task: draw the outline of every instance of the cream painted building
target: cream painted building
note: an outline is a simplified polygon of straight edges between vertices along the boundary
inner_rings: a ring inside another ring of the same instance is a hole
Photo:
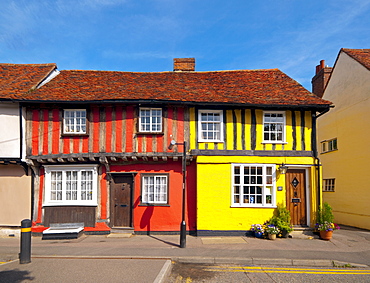
[[[25,116],[18,102],[14,102],[14,98],[25,94],[32,91],[41,85],[48,77],[51,72],[56,69],[56,64],[0,64],[0,235],[15,234],[19,233],[19,229],[13,229],[21,226],[22,219],[31,219],[32,209],[32,202],[31,195],[32,191],[31,180],[31,171],[25,160],[24,141],[25,131]]]
[[[369,140],[370,136],[370,49],[341,49],[339,53],[333,68],[321,66],[313,80],[313,92],[320,96],[320,91],[317,87],[323,81],[323,98],[332,102],[335,106],[330,112],[318,119],[318,139],[319,157],[323,165],[323,201],[328,202],[332,207],[336,223],[362,228],[370,229],[370,210],[369,206],[370,194],[369,175],[367,166],[370,156]],[[330,77],[326,80],[325,76],[331,72]]]

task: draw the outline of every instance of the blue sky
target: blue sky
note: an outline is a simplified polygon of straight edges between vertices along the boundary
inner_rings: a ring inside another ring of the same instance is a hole
[[[57,63],[59,69],[138,71],[173,71],[173,58],[196,57],[196,71],[279,68],[311,91],[310,82],[319,61],[323,58],[329,66],[333,65],[340,48],[370,48],[370,0],[268,0],[262,1],[246,0],[72,0],[2,0],[0,6],[0,63]]]

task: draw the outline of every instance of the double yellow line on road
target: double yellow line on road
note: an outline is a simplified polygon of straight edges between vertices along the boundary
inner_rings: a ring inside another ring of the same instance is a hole
[[[211,267],[203,269],[206,271],[221,272],[237,272],[260,273],[289,273],[312,274],[336,274],[359,275],[370,275],[370,270],[358,269],[360,270],[352,269],[323,269],[301,268],[285,268],[263,267],[248,267],[238,266],[234,267],[216,266]]]

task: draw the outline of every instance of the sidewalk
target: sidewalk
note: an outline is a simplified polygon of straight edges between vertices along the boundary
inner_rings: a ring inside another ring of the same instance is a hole
[[[103,262],[101,266],[110,266],[118,260],[123,264],[128,264],[127,259],[138,261],[136,266],[143,266],[145,270],[153,272],[158,275],[168,259],[182,262],[203,263],[261,265],[285,265],[308,266],[319,266],[326,267],[333,266],[333,262],[338,265],[350,264],[354,266],[370,266],[370,231],[346,227],[342,227],[342,229],[334,232],[332,241],[325,241],[318,239],[278,239],[273,241],[247,237],[197,237],[187,236],[186,248],[179,248],[179,235],[171,235],[133,236],[129,238],[123,238],[118,235],[104,236],[84,236],[74,240],[43,240],[39,237],[32,237],[32,263],[20,265],[17,261],[12,263],[12,267],[29,269],[28,267],[51,264],[57,266],[69,265],[66,260],[78,260],[82,263],[88,259]],[[18,257],[20,238],[0,238],[0,261],[16,260]],[[3,270],[11,264],[4,264],[0,266],[0,275]],[[45,268],[43,272],[53,272],[53,268]]]

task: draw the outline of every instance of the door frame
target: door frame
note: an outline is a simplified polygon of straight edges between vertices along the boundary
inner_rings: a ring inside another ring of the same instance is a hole
[[[301,169],[305,170],[305,178],[306,182],[305,187],[306,207],[306,224],[309,228],[310,227],[311,219],[311,193],[310,195],[311,190],[310,173],[311,168],[312,170],[312,166],[306,165],[288,165],[288,170],[291,169]],[[285,198],[286,198],[287,193],[286,191]]]
[[[130,194],[130,225],[129,227],[133,228],[134,224],[133,222],[134,218],[134,203],[135,183],[135,176],[136,176],[138,172],[107,172],[107,175],[108,173],[110,177],[109,184],[109,210],[110,216],[109,214],[110,221],[110,225],[109,225],[111,228],[114,227],[114,211],[112,203],[112,192],[113,188],[112,184],[114,181],[114,177],[117,176],[131,176],[132,178],[132,186]]]

